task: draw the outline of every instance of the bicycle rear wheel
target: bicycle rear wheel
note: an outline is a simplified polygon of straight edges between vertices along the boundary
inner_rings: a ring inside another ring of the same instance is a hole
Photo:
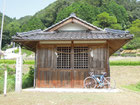
[[[88,77],[84,79],[84,88],[95,88],[97,83],[95,79],[91,77]]]
[[[104,80],[104,88],[106,88],[115,89],[116,87],[116,83],[114,79],[110,77],[105,77]]]

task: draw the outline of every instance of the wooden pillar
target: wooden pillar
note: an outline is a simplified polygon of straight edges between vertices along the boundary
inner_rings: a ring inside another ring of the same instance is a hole
[[[39,51],[39,42],[36,46],[36,87],[39,87],[40,85],[40,73],[39,69],[40,65],[40,61],[38,60],[40,60],[39,56],[40,58]]]
[[[107,58],[106,63],[106,68],[107,76],[110,76],[110,72],[109,59],[109,42],[107,40],[107,49],[106,53],[107,51],[106,56],[106,60]]]
[[[72,68],[71,73],[71,87],[74,88],[74,44],[72,40],[71,51],[71,70]]]
[[[53,83],[54,87],[57,87],[56,83],[57,85],[57,69],[56,71],[57,67],[57,57],[55,53],[56,49],[57,51],[56,46],[54,46],[53,49],[53,60],[52,58],[53,64]]]
[[[37,64],[37,52],[35,52],[35,58],[34,71],[34,84],[33,85],[35,89],[36,86],[36,76]]]

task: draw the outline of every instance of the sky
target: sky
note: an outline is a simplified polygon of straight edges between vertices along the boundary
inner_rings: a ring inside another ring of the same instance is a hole
[[[5,10],[5,14],[10,17],[13,18],[19,19],[19,18],[29,15],[34,15],[34,14],[42,9],[43,9],[53,2],[57,0],[5,0],[5,8],[6,8]],[[3,10],[2,7],[3,9],[3,2],[4,0],[0,0],[0,12],[4,11]]]

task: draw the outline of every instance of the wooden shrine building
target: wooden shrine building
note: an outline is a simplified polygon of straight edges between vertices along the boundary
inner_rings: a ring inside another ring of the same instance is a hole
[[[125,31],[110,29],[104,29],[104,30],[93,25],[77,17],[76,16],[75,14],[71,14],[70,16],[56,24],[42,31],[43,30],[35,30],[27,32],[19,33],[17,33],[17,35],[13,37],[14,41],[24,47],[35,52],[36,60],[35,79],[35,83],[36,87],[44,87],[55,88],[53,87],[60,88],[58,87],[67,88],[83,88],[83,80],[88,76],[90,71],[94,72],[94,74],[101,74],[102,71],[107,72],[108,76],[110,76],[109,59],[110,56],[119,49],[130,40],[133,38],[133,35],[130,35],[129,32]]]

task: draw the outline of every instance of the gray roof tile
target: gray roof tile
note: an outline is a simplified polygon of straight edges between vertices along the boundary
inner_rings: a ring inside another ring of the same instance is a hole
[[[16,40],[36,40],[34,41],[43,40],[86,40],[101,39],[128,39],[133,38],[133,35],[131,35],[122,31],[119,31],[117,34],[117,31],[113,30],[109,31],[109,28],[106,32],[106,30],[102,31],[91,31],[93,32],[89,31],[66,31],[50,32],[44,32],[40,30],[41,31],[38,31],[34,32],[36,31],[31,32],[31,30],[28,34],[28,32],[24,33],[17,34],[17,35],[13,37],[15,41]],[[116,32],[113,32],[114,31]]]

